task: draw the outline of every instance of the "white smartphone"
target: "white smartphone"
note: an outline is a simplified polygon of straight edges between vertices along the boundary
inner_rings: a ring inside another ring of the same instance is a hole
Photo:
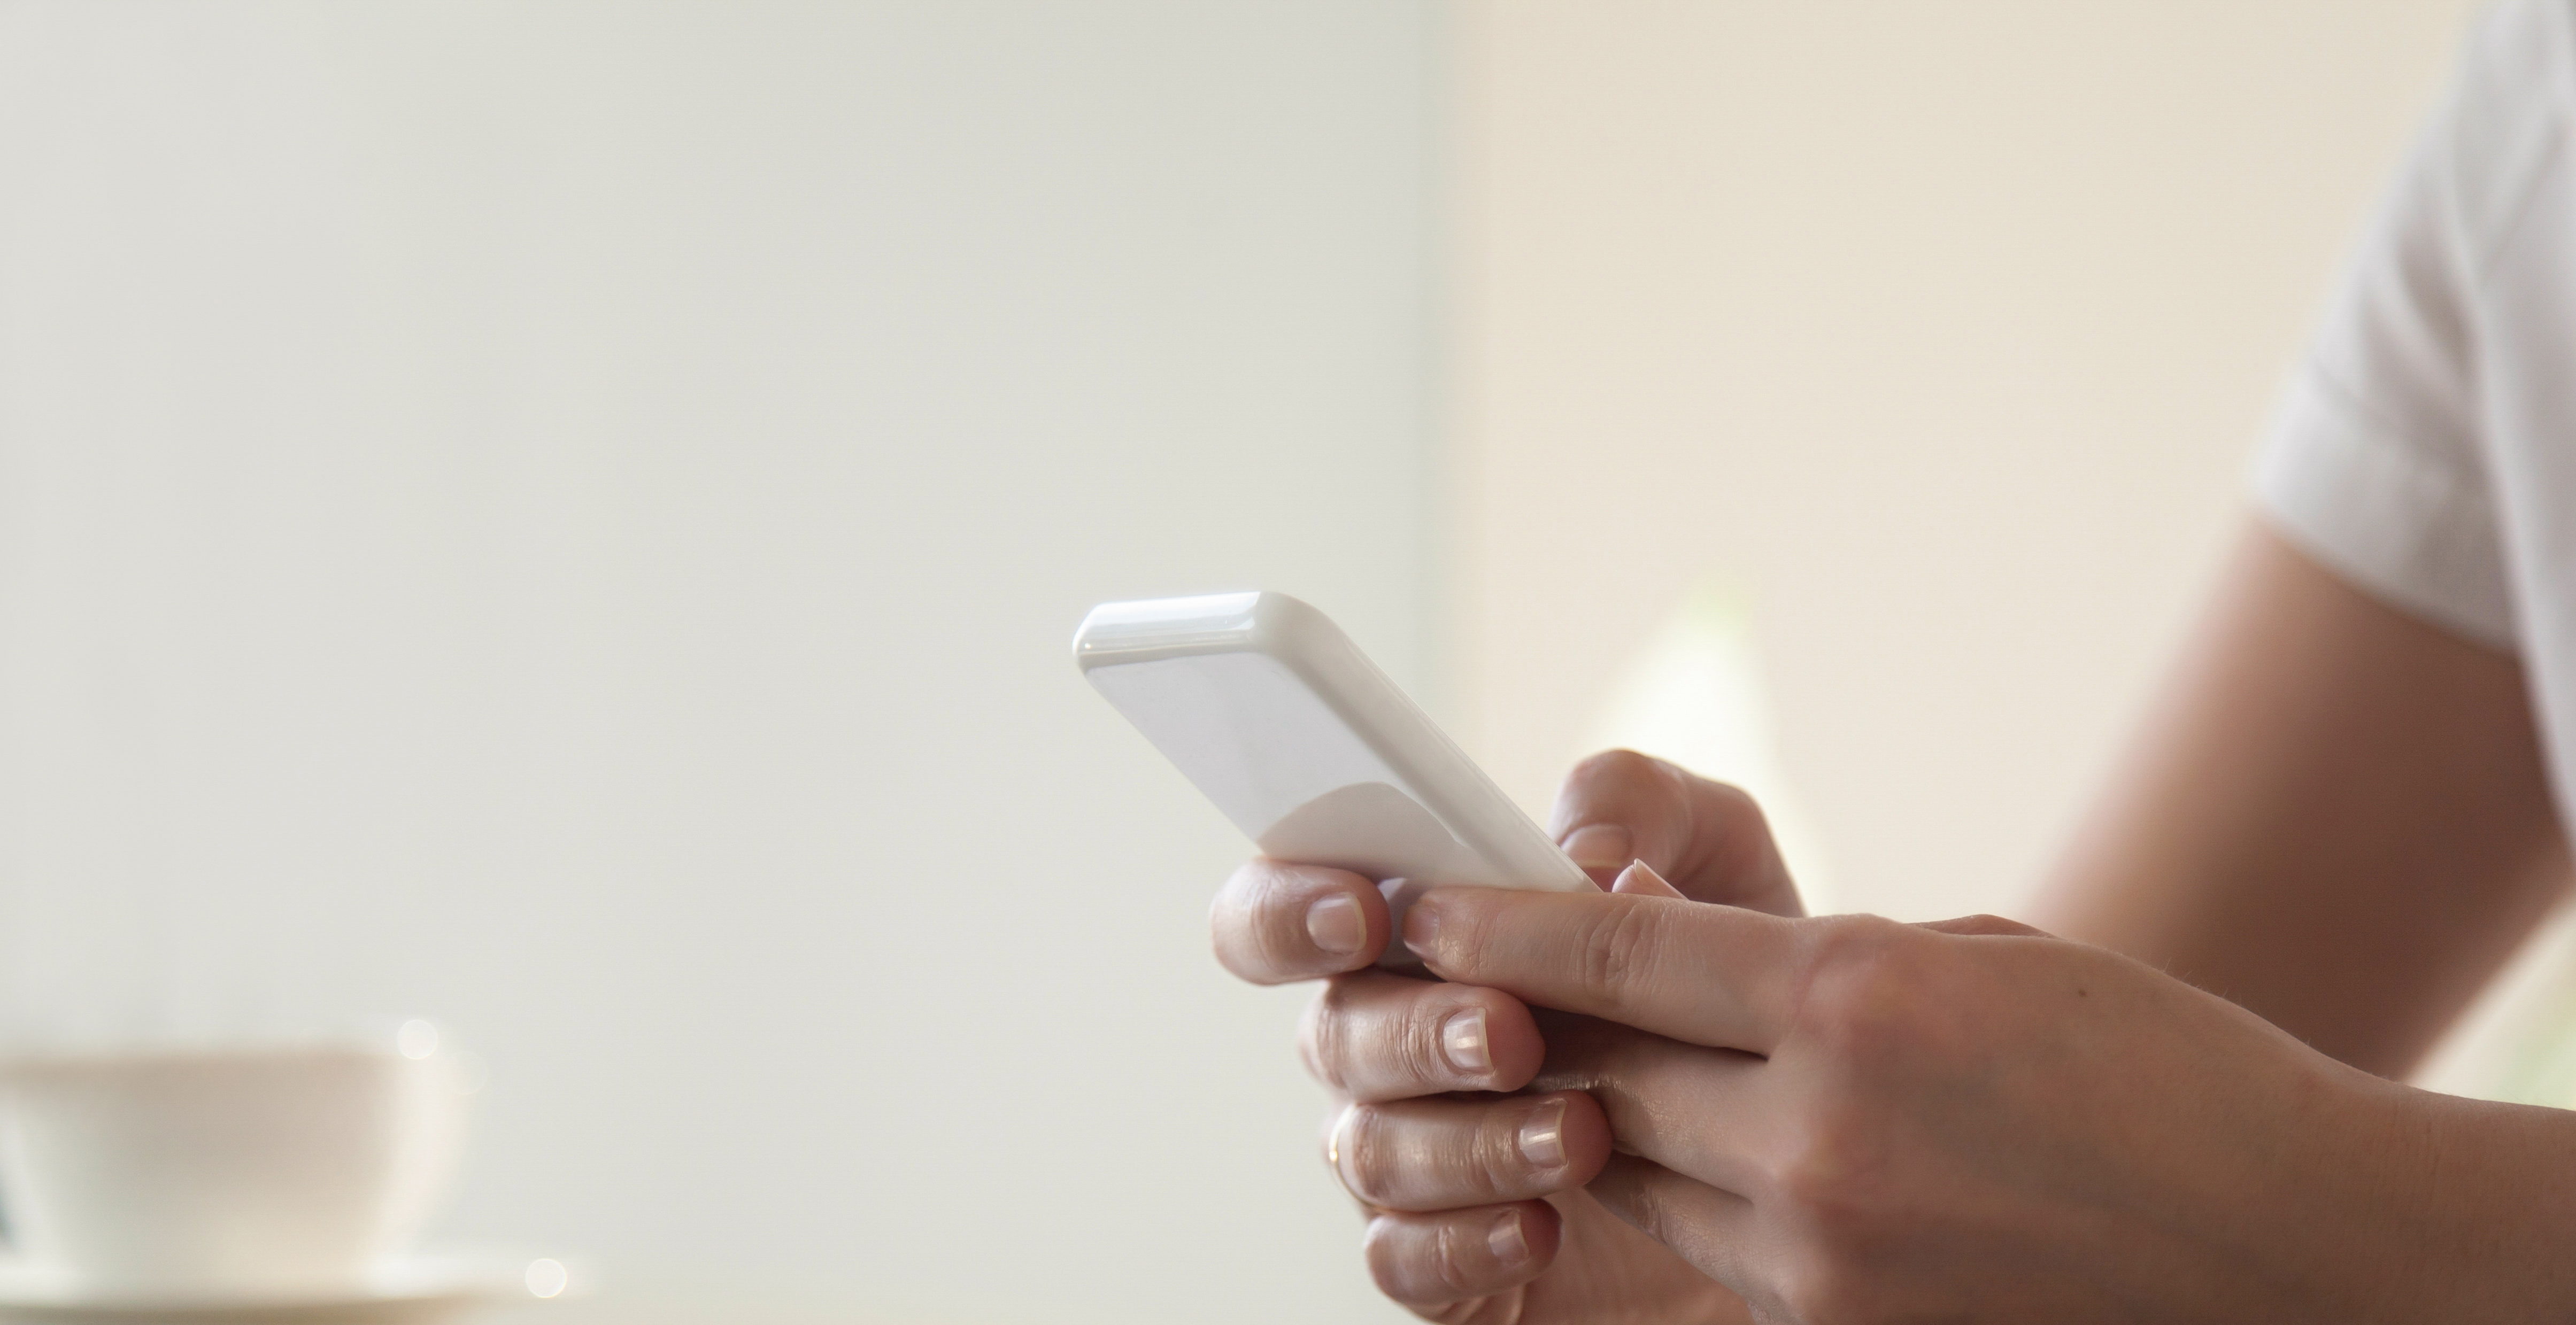
[[[1397,908],[1425,887],[1454,884],[1591,892],[1598,887],[1323,613],[1285,594],[1247,593],[1103,603],[1086,615],[1074,642],[1075,659],[1089,681],[1271,859],[1349,869],[1376,881]]]

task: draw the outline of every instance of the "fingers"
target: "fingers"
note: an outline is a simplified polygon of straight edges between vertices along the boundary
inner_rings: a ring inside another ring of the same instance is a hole
[[[1767,1174],[1755,1159],[1784,1114],[1766,1089],[1765,1059],[1735,1051],[1700,1047],[1588,1017],[1545,1012],[1535,1018],[1546,1043],[1545,1064],[1532,1082],[1538,1090],[1582,1090],[1600,1106],[1620,1152],[1635,1155],[1713,1186],[1740,1194],[1760,1191]]]
[[[1573,860],[1604,885],[1631,861],[1643,858],[1660,870],[1673,869],[1689,848],[1692,826],[1688,775],[1673,765],[1625,749],[1593,755],[1577,764],[1562,785],[1549,817],[1548,830]]]
[[[1355,1100],[1371,1102],[1459,1091],[1513,1091],[1527,1084],[1546,1052],[1527,1008],[1509,995],[1479,987],[1423,981],[1368,970],[1333,979],[1309,1007],[1300,1031],[1300,1050],[1312,1075]]]
[[[1550,815],[1549,830],[1571,857],[1604,886],[1633,859],[1641,859],[1693,900],[1730,904],[1787,916],[1804,913],[1760,808],[1742,790],[1693,775],[1675,765],[1630,751],[1614,750],[1586,758],[1569,774]]]
[[[1610,1132],[1596,1104],[1578,1091],[1489,1100],[1426,1099],[1380,1104],[1355,1104],[1345,1111],[1327,1140],[1327,1159],[1352,1196],[1379,1210],[1428,1212],[1527,1200],[1584,1185],[1611,1154]]]
[[[1406,916],[1403,940],[1439,977],[1456,982],[1499,989],[1529,1004],[1604,1018],[1691,1043],[1768,1054],[1785,1032],[1802,989],[1807,944],[1799,927],[1835,923],[1790,920],[1736,908],[1632,894],[1547,893],[1452,887],[1428,890]]]
[[[1556,1211],[1543,1201],[1525,1201],[1507,1205],[1425,1214],[1384,1213],[1372,1218],[1364,1238],[1364,1256],[1380,1291],[1406,1306],[1430,1308],[1502,1292],[1538,1276],[1555,1257],[1562,1227]]]
[[[1233,974],[1256,984],[1278,984],[1369,967],[1384,948],[1390,933],[1387,905],[1375,886],[1362,876],[1345,871],[1256,859],[1234,872],[1211,907],[1211,933],[1218,960]]]
[[[1752,1204],[1743,1198],[1679,1174],[1641,1158],[1616,1155],[1587,1187],[1588,1193],[1612,1214],[1682,1256],[1702,1272],[1753,1302],[1761,1300],[1747,1270],[1758,1245]]]

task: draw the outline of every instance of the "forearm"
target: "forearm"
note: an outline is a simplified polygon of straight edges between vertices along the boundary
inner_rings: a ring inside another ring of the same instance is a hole
[[[2210,617],[2099,809],[2042,894],[2034,919],[2053,931],[2123,951],[2238,1002],[2337,1058],[2385,1076],[2406,1072],[2565,890],[2568,869],[2517,663],[2379,605],[2257,528],[2234,561]]]
[[[2355,1167],[2389,1166],[2391,1188],[2384,1201],[2346,1213],[2354,1270],[2391,1309],[2376,1313],[2377,1319],[2470,1322],[2564,1321],[2576,1317],[2576,1112],[2485,1102],[2390,1086],[2389,1107],[2400,1121],[2388,1154],[2354,1154]]]

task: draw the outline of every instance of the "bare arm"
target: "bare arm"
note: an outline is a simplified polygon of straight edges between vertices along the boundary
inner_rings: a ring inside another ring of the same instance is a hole
[[[2041,898],[2037,924],[2127,953],[2236,1002],[2345,1062],[2391,1077],[2409,1070],[2569,886],[2568,856],[2546,780],[2520,663],[2380,604],[2257,525],[2242,541],[2211,611],[2140,739]]]

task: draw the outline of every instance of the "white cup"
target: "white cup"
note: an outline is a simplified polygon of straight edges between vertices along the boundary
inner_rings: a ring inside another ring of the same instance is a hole
[[[421,1048],[426,1023],[414,1022],[399,1046],[325,1045],[30,1056],[0,1060],[0,1194],[17,1248],[29,1262],[57,1270],[80,1292],[134,1298],[282,1296],[343,1292],[364,1285],[370,1265],[404,1248],[431,1211],[462,1149],[465,1083],[455,1056]]]

